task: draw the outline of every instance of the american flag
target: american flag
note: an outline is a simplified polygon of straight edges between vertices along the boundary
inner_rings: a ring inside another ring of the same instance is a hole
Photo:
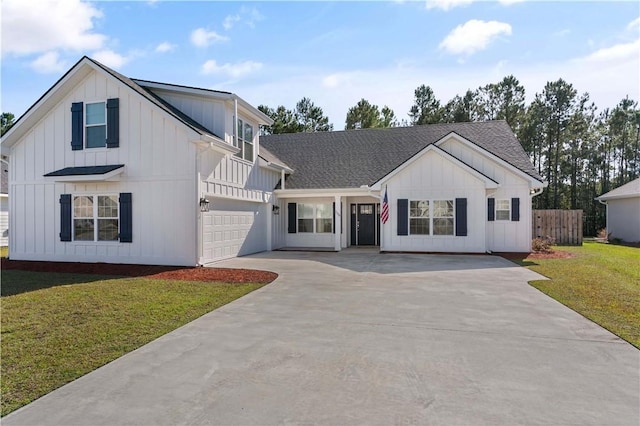
[[[381,211],[381,220],[382,224],[386,224],[389,218],[389,209],[387,192],[387,188],[385,186],[385,192],[382,204]]]

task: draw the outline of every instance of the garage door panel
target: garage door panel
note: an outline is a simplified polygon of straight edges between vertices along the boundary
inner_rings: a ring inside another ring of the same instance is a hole
[[[267,242],[266,216],[267,210],[263,204],[235,202],[230,200],[218,201],[214,199],[212,205],[219,208],[203,213],[203,262],[210,262],[223,259],[262,251],[266,250]]]

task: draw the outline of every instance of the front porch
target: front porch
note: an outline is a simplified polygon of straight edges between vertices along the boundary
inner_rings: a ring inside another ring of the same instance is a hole
[[[319,251],[338,252],[349,247],[374,247],[379,250],[381,238],[379,193],[368,188],[361,188],[336,192],[322,191],[276,191],[278,200],[274,203],[282,213],[274,222],[272,241],[272,250]]]

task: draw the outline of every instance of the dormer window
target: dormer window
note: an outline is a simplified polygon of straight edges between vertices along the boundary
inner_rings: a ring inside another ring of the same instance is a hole
[[[97,103],[87,103],[85,108],[86,112],[85,120],[86,142],[86,148],[91,148],[106,147],[107,132],[106,113],[106,102],[99,102]]]
[[[239,157],[249,161],[253,161],[253,140],[254,134],[253,127],[248,123],[241,119],[237,119],[238,126],[237,133],[238,137],[237,146],[241,151],[235,155]]]

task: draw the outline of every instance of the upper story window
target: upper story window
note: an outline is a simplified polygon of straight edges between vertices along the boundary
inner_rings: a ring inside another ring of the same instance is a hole
[[[85,104],[82,102],[73,102],[71,108],[71,148],[75,151],[91,148],[115,148],[119,147],[119,98],[112,98],[99,102],[93,102]]]
[[[237,130],[237,142],[233,144],[239,148],[240,148],[240,152],[235,155],[239,157],[249,161],[253,161],[254,152],[253,145],[254,131],[253,126],[241,119],[238,119],[237,122],[238,127]]]
[[[87,103],[85,110],[85,138],[86,148],[106,147],[107,133],[107,125],[106,102],[99,102],[97,103]]]

